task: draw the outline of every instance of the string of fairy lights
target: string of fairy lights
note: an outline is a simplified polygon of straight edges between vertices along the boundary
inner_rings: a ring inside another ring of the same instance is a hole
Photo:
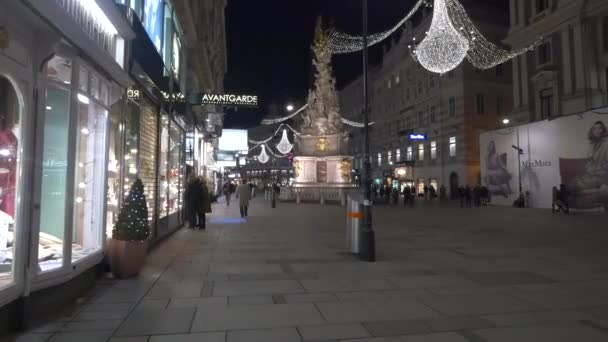
[[[343,54],[355,52],[363,50],[363,37],[349,34],[335,30],[331,33],[330,40],[330,46],[333,54]],[[419,0],[414,6],[410,12],[395,25],[388,30],[370,35],[368,37],[368,46],[373,46],[383,41],[399,29],[423,6],[430,6],[430,0]]]

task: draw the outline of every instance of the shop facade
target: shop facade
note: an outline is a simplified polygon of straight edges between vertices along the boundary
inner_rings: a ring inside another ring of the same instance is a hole
[[[98,4],[94,1],[7,0],[0,5],[0,331],[12,329],[33,319],[53,312],[89,286],[101,269],[106,244],[122,203],[135,179],[140,177],[145,185],[152,231],[151,246],[183,226],[182,201],[186,180],[186,139],[187,125],[183,118],[186,108],[178,95],[183,87],[180,72],[185,61],[181,53],[181,29],[168,3],[160,2],[164,7],[161,30],[163,38],[159,48],[141,16],[146,15],[135,0],[132,5]]]
[[[73,1],[9,0],[1,3],[0,18],[2,36],[7,38],[0,47],[0,315],[5,316],[0,331],[23,320],[24,307],[36,306],[36,301],[43,292],[50,295],[49,304],[61,299],[54,290],[58,285],[84,278],[93,273],[104,257],[107,210],[108,167],[111,163],[110,152],[115,140],[113,133],[114,113],[120,111],[129,83],[125,65],[128,42],[134,35],[126,20],[115,7],[101,8],[95,3]],[[35,313],[40,315],[58,309],[52,305],[38,307]]]

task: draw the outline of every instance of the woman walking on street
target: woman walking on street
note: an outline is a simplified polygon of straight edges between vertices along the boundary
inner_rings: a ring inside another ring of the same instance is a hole
[[[238,186],[237,191],[237,196],[239,200],[240,210],[241,216],[242,218],[248,216],[248,209],[249,203],[251,196],[251,191],[249,186],[247,183],[246,179],[243,179],[241,184]]]

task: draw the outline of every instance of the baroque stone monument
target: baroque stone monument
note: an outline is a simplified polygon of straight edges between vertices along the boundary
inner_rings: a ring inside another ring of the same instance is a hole
[[[313,64],[316,70],[314,86],[309,93],[307,102],[308,106],[301,116],[300,129],[300,135],[297,140],[293,165],[295,176],[294,186],[298,203],[303,197],[307,199],[320,200],[322,204],[327,199],[344,201],[347,189],[353,188],[351,174],[353,157],[348,154],[348,133],[342,122],[334,78],[332,74],[331,62],[332,54],[330,47],[329,33],[322,28],[322,21],[318,19],[312,49],[314,55]]]

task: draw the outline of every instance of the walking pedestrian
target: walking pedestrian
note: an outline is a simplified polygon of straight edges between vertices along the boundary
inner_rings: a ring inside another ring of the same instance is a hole
[[[251,196],[251,190],[245,179],[243,179],[241,184],[238,187],[236,193],[237,191],[237,198],[239,199],[240,213],[242,218],[248,216],[248,209],[249,203]]]
[[[466,206],[469,208],[473,207],[472,206],[472,190],[468,184],[465,188],[465,194]]]
[[[440,191],[440,200],[444,201],[445,200],[447,199],[447,194],[446,187],[443,185],[441,185],[440,188],[439,193]]]
[[[230,206],[231,192],[231,188],[232,184],[230,182],[226,182],[223,187],[223,191],[225,198],[226,202],[226,206],[228,207]]]

